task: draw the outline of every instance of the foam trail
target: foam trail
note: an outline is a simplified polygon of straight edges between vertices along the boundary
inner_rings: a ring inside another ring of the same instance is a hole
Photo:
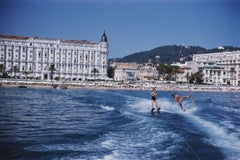
[[[186,112],[182,112],[180,109],[179,105],[175,102],[165,98],[161,98],[159,99],[158,100],[158,104],[161,108],[161,111],[171,113],[179,114],[185,117],[195,124],[201,130],[207,133],[210,137],[211,138],[206,140],[213,145],[224,149],[223,151],[229,159],[233,159],[237,156],[240,156],[240,144],[239,135],[232,133],[228,133],[227,129],[225,129],[212,122],[207,121],[194,114],[197,110],[197,107],[194,103],[194,106],[189,102],[184,103],[184,107],[187,109]],[[129,106],[137,112],[146,113],[150,111],[150,105],[151,103],[149,99],[139,99],[133,104]]]
[[[133,109],[138,112],[143,112],[141,113],[145,112],[148,112],[150,109],[150,101],[146,99],[137,99],[133,104],[129,104],[129,106]]]
[[[211,144],[219,147],[224,149],[223,152],[226,150],[228,151],[224,152],[227,154],[228,158],[232,159],[233,158],[232,155],[229,155],[229,152],[233,152],[235,153],[234,156],[240,156],[240,141],[237,135],[235,134],[231,134],[227,133],[227,130],[218,126],[218,125],[208,121],[206,121],[194,115],[186,115],[186,117],[190,119],[202,130],[207,133],[210,137],[210,139],[208,140]]]
[[[108,106],[100,105],[101,108],[107,111],[113,111],[116,110],[112,107]]]
[[[139,153],[142,153],[140,159],[152,159],[153,156],[159,157],[162,156],[167,159],[171,159],[172,153],[176,150],[181,150],[181,144],[182,140],[181,136],[173,131],[166,131],[157,124],[156,125],[156,120],[148,116],[143,116],[142,113],[150,114],[150,99],[132,97],[128,101],[127,108],[120,108],[124,111],[121,112],[132,119],[131,123],[127,123],[121,127],[121,131],[117,132],[110,132],[99,139],[98,138],[99,147],[111,151],[102,157],[95,158],[99,160],[120,159],[139,159]],[[160,149],[154,146],[163,146],[167,143],[170,146],[166,146]],[[167,100],[165,104],[168,104]]]

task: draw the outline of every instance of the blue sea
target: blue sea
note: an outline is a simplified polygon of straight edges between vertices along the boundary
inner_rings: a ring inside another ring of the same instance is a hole
[[[158,91],[157,101],[161,109],[160,113],[150,113],[150,91],[102,90],[72,89],[43,89],[21,88],[0,88],[0,159],[35,160],[41,159],[48,160],[69,160],[73,159],[88,160],[149,160],[153,159],[164,160],[233,160],[240,159],[240,93],[193,92],[194,102],[190,98],[185,100],[183,104],[187,112],[182,112],[177,103],[173,101],[171,94],[176,93],[180,95],[190,95],[186,92]]]

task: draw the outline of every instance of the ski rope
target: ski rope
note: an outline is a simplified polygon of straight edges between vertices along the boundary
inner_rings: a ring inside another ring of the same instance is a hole
[[[192,105],[194,108],[194,99],[192,95],[191,89],[190,88],[188,84],[188,87],[192,101]]]
[[[201,160],[197,153],[195,152],[189,143],[185,140],[184,141],[187,147],[193,154],[196,158],[197,160]],[[177,133],[179,133],[176,127],[172,124],[170,124],[174,129]]]

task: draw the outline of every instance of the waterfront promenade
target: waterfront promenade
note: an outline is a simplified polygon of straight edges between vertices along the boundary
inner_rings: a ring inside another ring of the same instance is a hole
[[[52,81],[30,80],[26,80],[4,79],[0,79],[0,86],[3,87],[12,87],[33,88],[51,88],[62,89],[60,88],[69,89],[109,89],[130,90],[151,90],[153,86],[154,87],[156,87],[158,91],[159,90],[166,91],[189,91],[189,87],[190,85],[191,91],[196,91],[217,92],[240,92],[240,86],[225,86],[203,85],[197,85],[193,84],[189,85],[185,84],[165,83],[159,81],[143,82],[126,83],[113,81],[66,81],[62,82],[58,81]]]

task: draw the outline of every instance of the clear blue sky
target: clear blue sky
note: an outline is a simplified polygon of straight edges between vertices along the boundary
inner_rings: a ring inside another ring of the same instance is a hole
[[[104,30],[106,31],[109,43],[109,58],[122,57],[129,54],[141,51],[149,50],[160,46],[177,44],[192,45],[196,45],[207,48],[213,48],[224,45],[228,45],[240,47],[240,0],[0,0],[0,34],[31,36],[66,39],[83,40],[88,40],[94,42],[99,42]]]

